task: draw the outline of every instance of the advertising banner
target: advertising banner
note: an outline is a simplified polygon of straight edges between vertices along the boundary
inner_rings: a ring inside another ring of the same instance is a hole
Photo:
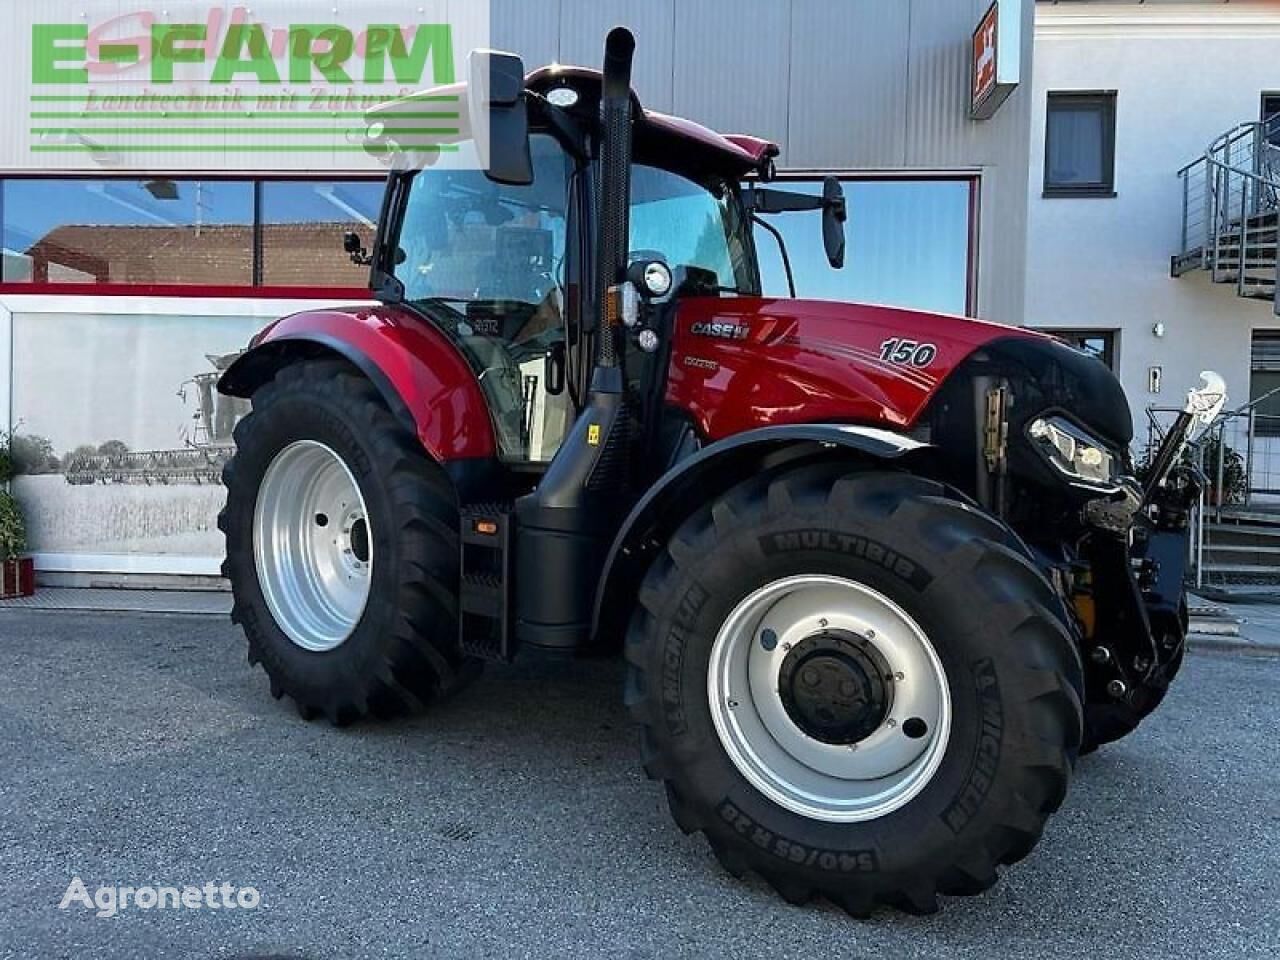
[[[18,59],[0,96],[9,114],[27,117],[23,136],[5,139],[0,147],[0,165],[7,169],[236,171],[241,170],[376,170],[398,157],[415,156],[421,164],[474,165],[488,138],[483,115],[473,123],[458,83],[466,81],[470,50],[489,47],[489,0],[416,0],[411,4],[374,0],[320,5],[302,0],[257,0],[252,4],[168,0],[163,4],[86,0],[10,0],[8,6]],[[395,102],[394,122],[371,115],[370,110]]]
[[[225,497],[219,475],[233,448],[231,430],[248,409],[248,402],[218,395],[215,381],[263,321],[259,318],[100,314],[58,315],[16,312],[12,318],[14,344],[13,409],[13,450],[19,473],[13,488],[27,518],[30,549],[37,554],[203,558],[214,571],[223,551],[215,520]]]

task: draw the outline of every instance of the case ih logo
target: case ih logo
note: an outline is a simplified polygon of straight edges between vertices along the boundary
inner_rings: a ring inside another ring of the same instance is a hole
[[[746,340],[750,334],[750,326],[722,321],[705,321],[692,324],[690,331],[694,335],[712,338],[732,340]]]

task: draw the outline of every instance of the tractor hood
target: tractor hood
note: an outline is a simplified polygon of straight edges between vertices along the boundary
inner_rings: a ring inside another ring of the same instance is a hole
[[[831,421],[876,424],[903,432],[914,428],[938,390],[968,361],[990,352],[1011,356],[1052,385],[1053,396],[1036,399],[1068,410],[1116,444],[1127,445],[1132,433],[1129,411],[1120,385],[1102,363],[1038,332],[960,317],[878,306],[819,301],[745,298],[690,298],[678,307],[667,401],[687,412],[708,439],[719,439],[751,428],[789,423]]]

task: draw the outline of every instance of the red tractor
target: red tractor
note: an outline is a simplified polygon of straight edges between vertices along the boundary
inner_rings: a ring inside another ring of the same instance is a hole
[[[336,724],[397,715],[459,688],[488,660],[510,660],[522,646],[581,654],[622,650],[629,666],[624,698],[641,728],[645,771],[662,782],[680,828],[703,833],[730,872],[757,871],[791,902],[823,895],[861,916],[880,903],[928,913],[939,894],[975,894],[993,884],[998,866],[1026,857],[1065,795],[1077,755],[1128,733],[1159,703],[1182,660],[1187,621],[1183,584],[1188,509],[1197,487],[1179,455],[1196,418],[1211,419],[1223,402],[1220,379],[1192,394],[1141,484],[1132,476],[1130,409],[1120,385],[1100,362],[1033,331],[894,308],[762,297],[752,222],[786,210],[820,212],[830,261],[843,262],[845,201],[834,179],[818,197],[771,188],[777,146],[643,109],[629,86],[634,39],[621,28],[608,35],[603,72],[553,66],[527,74],[513,55],[474,54],[465,110],[491,124],[486,169],[394,169],[371,252],[349,237],[350,253],[369,264],[376,305],[309,312],[274,322],[220,380],[222,393],[253,400],[226,472],[226,569],[252,662],[264,665],[274,694]],[[395,104],[370,129],[384,139]]]

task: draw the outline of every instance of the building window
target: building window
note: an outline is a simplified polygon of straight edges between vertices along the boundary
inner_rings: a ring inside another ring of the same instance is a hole
[[[1046,121],[1044,195],[1048,197],[1114,197],[1116,98],[1115,92],[1098,93],[1048,93]]]
[[[94,285],[96,292],[129,293],[138,288],[197,287],[233,296],[265,288],[298,289],[298,296],[313,288],[364,291],[368,282],[368,268],[354,265],[343,249],[343,234],[354,230],[370,248],[385,184],[381,179],[305,180],[200,179],[169,177],[87,179],[75,176],[56,178],[11,178],[0,181],[0,287],[22,293],[38,286],[59,293],[66,286]]]
[[[13,179],[3,184],[3,282],[12,283],[128,284],[132,285],[191,284],[211,286],[247,286],[252,284],[254,203],[251,183],[230,181],[182,181],[158,178],[142,180]]]
[[[848,207],[845,266],[840,271],[830,268],[824,251],[820,216],[816,214],[792,213],[762,218],[783,234],[794,272],[797,295],[807,298],[884,304],[959,315],[971,313],[975,257],[973,214],[978,185],[972,178],[932,179],[848,179],[842,181]],[[757,226],[755,233],[763,290],[766,296],[786,296],[789,290],[776,239]],[[774,184],[784,190],[821,194],[821,179],[787,179]]]
[[[1262,104],[1261,119],[1264,125],[1266,139],[1274,146],[1280,147],[1280,93],[1265,93],[1262,98]]]
[[[1116,335],[1114,331],[1083,330],[1043,330],[1047,333],[1061,340],[1076,349],[1100,360],[1110,369],[1115,370],[1115,339]]]
[[[1272,437],[1280,435],[1280,331],[1259,331],[1252,334],[1251,355],[1250,402],[1255,403],[1254,428],[1257,435]]]
[[[276,182],[261,183],[261,283],[267,286],[330,286],[361,287],[368,283],[369,267],[354,264],[342,245],[346,232],[357,232],[366,248],[371,250],[384,188],[382,181],[342,181]]]

